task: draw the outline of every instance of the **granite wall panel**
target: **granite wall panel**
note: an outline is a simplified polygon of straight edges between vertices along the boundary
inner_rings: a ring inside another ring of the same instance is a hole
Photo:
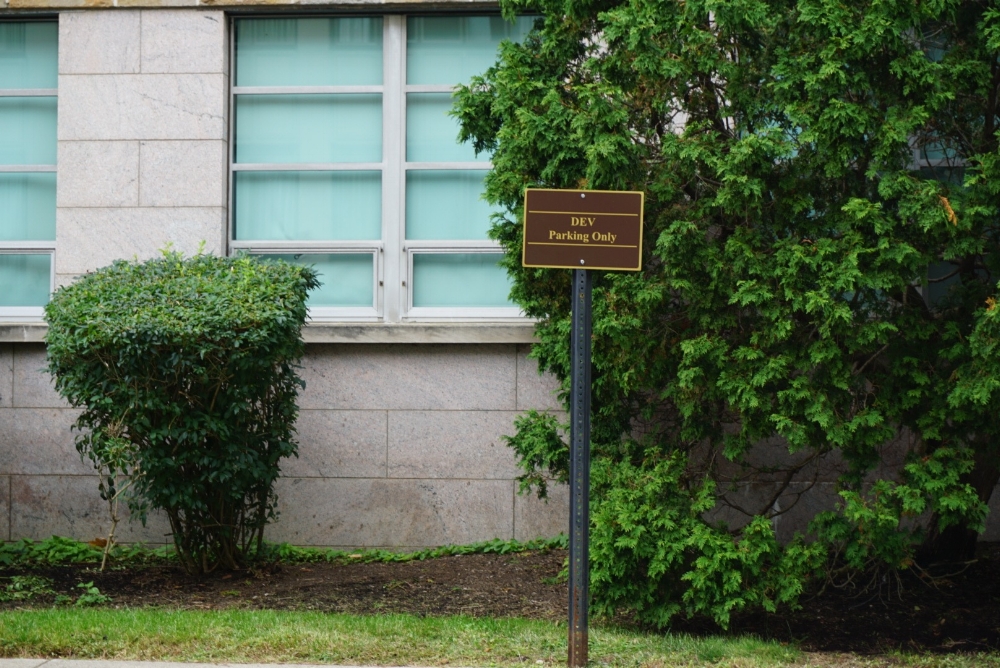
[[[468,543],[496,538],[511,538],[513,533],[513,514],[510,481],[496,480],[432,480],[283,478],[278,485],[280,520],[266,531],[268,540],[302,545],[371,546],[430,546]]]
[[[519,474],[513,451],[503,442],[502,437],[514,433],[513,421],[520,413],[504,411],[390,411],[388,434],[388,476],[394,478],[431,478],[512,479]]]
[[[169,244],[175,250],[190,254],[197,252],[203,243],[205,252],[222,253],[224,244],[226,214],[223,208],[178,208],[62,208],[57,210],[57,239],[56,274],[80,274],[108,264],[119,258],[133,258],[146,259],[159,256],[161,250]]]
[[[40,540],[56,535],[87,541],[107,536],[111,525],[108,505],[99,497],[97,476],[78,476],[38,475],[40,476],[11,476],[11,537]],[[141,542],[156,545],[169,541],[169,523],[160,515],[151,515],[145,525],[125,519],[116,528],[116,539],[125,543]]]
[[[12,407],[13,385],[13,352],[14,348],[13,344],[0,344],[0,409]]]
[[[58,168],[57,203],[59,207],[134,207],[139,205],[139,143],[135,141],[61,141],[58,146]]]
[[[195,253],[203,241],[208,253],[226,252],[228,124],[228,41],[225,15],[220,11],[155,9],[72,12],[60,14],[60,30],[56,270],[58,285],[66,284],[81,274],[121,258],[151,258],[168,244],[185,253]]]
[[[74,433],[70,430],[77,413],[67,409],[56,409],[15,408],[0,410],[0,474],[91,474],[95,471],[89,462],[84,463],[74,446]]]
[[[226,207],[226,194],[228,149],[225,141],[203,141],[175,140],[171,141],[141,141],[139,155],[139,188],[138,205],[145,207]]]
[[[520,349],[511,345],[476,346],[364,345],[308,346],[304,366],[311,371],[312,403],[320,396],[335,406],[334,392],[355,382],[373,381],[365,400],[382,407],[375,410],[303,408],[298,424],[301,457],[285,461],[279,488],[282,516],[269,531],[270,539],[317,545],[411,547],[506,537],[528,540],[565,531],[568,514],[568,487],[553,483],[547,504],[532,495],[518,495],[513,456],[500,439],[511,432],[518,411],[507,410],[513,397],[524,398],[523,383],[537,383],[535,375],[517,373],[528,366]],[[0,536],[41,538],[46,530],[96,536],[104,511],[97,502],[93,470],[75,451],[70,427],[76,414],[54,392],[44,367],[44,347],[40,344],[2,344],[0,352],[0,448]],[[832,509],[839,499],[832,479],[794,483],[777,498],[774,526],[783,541],[803,532],[816,512]],[[753,511],[770,503],[779,483],[765,480],[740,484],[724,493],[732,505]],[[462,372],[456,375],[461,391],[444,390],[444,397],[419,397],[435,386],[418,373],[425,361],[433,382],[447,379],[442,349],[452,353]],[[1000,494],[994,495],[984,539],[1000,540]],[[412,410],[395,407],[408,401],[455,405],[467,402],[478,408],[458,410]],[[714,511],[708,518],[740,527],[748,517],[733,506]],[[760,463],[771,463],[781,450],[773,443],[763,443]],[[476,391],[476,383],[503,391]],[[136,539],[151,540],[150,535],[136,530]],[[82,500],[78,506],[69,499],[78,491]],[[901,451],[905,444],[895,442],[887,448]],[[41,516],[51,511],[59,516],[48,521]],[[336,376],[336,384],[323,385]]]
[[[842,500],[837,493],[836,484],[831,482],[796,482],[790,484],[787,492],[779,498],[778,507],[783,512],[771,520],[779,540],[789,542],[796,533],[804,535],[808,534],[808,524],[818,513],[834,510],[837,503]]]
[[[772,523],[779,540],[788,541],[797,533],[805,535],[808,531],[808,524],[817,513],[832,510],[840,499],[836,492],[836,484],[831,482],[792,482],[782,491],[782,483],[772,482],[743,482],[726,489],[720,489],[720,500],[717,506],[704,517],[713,523],[723,523],[733,530],[746,525],[751,518],[751,513],[773,512]]]
[[[310,347],[310,355],[304,360],[301,375],[307,383],[299,404],[304,408],[324,408],[370,410],[514,410],[516,402],[516,347],[512,345],[412,345],[323,344]]]
[[[269,531],[269,539],[312,545],[414,547],[500,538],[533,538],[564,531],[566,508],[558,503],[563,487],[554,486],[552,503],[544,504],[514,496],[515,459],[500,437],[512,433],[517,411],[513,410],[522,383],[538,383],[538,377],[517,375],[521,351],[514,345],[346,345],[308,346],[304,366],[311,374],[305,400],[313,390],[311,404],[322,408],[302,408],[297,425],[301,456],[282,462],[283,477],[279,483],[281,518]],[[97,497],[93,470],[76,452],[70,427],[76,415],[53,391],[50,377],[44,372],[44,344],[4,344],[9,372],[0,381],[8,386],[15,408],[0,408],[0,481],[11,477],[10,495],[17,497],[7,512],[14,537],[43,537],[49,532],[90,539],[103,533],[106,511]],[[123,540],[163,541],[164,525],[156,536],[135,527],[121,534]],[[337,402],[335,393],[367,381],[371,386]],[[361,394],[376,409],[330,408],[360,401]],[[412,411],[400,405],[433,406]]]
[[[709,448],[706,443],[694,448],[690,452],[690,466],[697,471],[706,471],[711,469],[720,485],[740,484],[752,481],[773,483],[783,481],[791,469],[797,468],[796,479],[835,482],[846,467],[837,450],[819,454],[809,450],[800,450],[790,454],[786,440],[777,437],[763,440],[750,447],[741,460],[734,462],[722,455],[720,447]]]
[[[1000,541],[1000,484],[993,491],[989,503],[989,512],[986,519],[985,530],[979,539],[989,541]]]
[[[140,10],[122,10],[120,11],[84,12],[69,11],[61,13],[59,19],[59,74],[131,74],[140,72]]]
[[[141,12],[141,72],[146,73],[225,73],[228,59],[226,18],[222,11],[169,10],[149,10]]]
[[[0,541],[6,541],[11,540],[10,531],[10,476],[0,476]]]
[[[513,483],[514,499],[514,538],[520,541],[525,541],[543,537],[552,537],[562,533],[569,534],[569,486],[552,481],[547,485],[547,499],[539,499],[534,490],[523,494],[518,493],[519,484],[515,479]]]
[[[521,411],[530,409],[555,411],[561,413],[565,410],[558,396],[560,386],[555,376],[548,374],[540,374],[537,361],[528,357],[531,345],[520,344],[517,350],[517,393],[516,404],[517,410]]]
[[[226,139],[225,107],[228,83],[225,74],[209,74],[128,74],[116,75],[64,74],[59,77],[60,112],[58,119],[58,140],[117,140]]]
[[[299,456],[284,461],[281,466],[283,476],[302,478],[364,477],[375,478],[386,477],[387,445],[387,429],[388,417],[385,411],[311,410],[301,410],[296,426],[298,431]]]
[[[14,347],[13,364],[13,408],[68,408],[68,404],[56,392],[52,376],[45,370],[47,364],[44,344],[19,344]]]

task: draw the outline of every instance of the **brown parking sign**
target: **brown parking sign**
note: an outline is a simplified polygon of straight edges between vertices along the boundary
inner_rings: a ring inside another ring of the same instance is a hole
[[[522,263],[524,267],[534,267],[639,271],[641,267],[644,192],[626,191],[532,189],[525,190],[524,239]]]

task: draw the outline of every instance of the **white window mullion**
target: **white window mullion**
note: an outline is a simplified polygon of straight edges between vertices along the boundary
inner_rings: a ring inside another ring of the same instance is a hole
[[[493,240],[449,240],[445,241],[435,240],[407,240],[404,249],[407,253],[412,250],[419,251],[437,251],[442,252],[472,250],[487,252],[503,252],[502,246],[497,242]]]
[[[437,84],[417,84],[413,85],[406,85],[405,92],[410,93],[452,93],[458,88],[456,86]]]
[[[252,86],[234,87],[233,92],[237,95],[300,95],[323,94],[382,94],[382,86],[374,85],[367,86]]]
[[[236,53],[236,29],[234,20],[229,18],[227,29],[228,39],[229,89],[227,115],[227,144],[228,160],[226,201],[227,205],[226,217],[227,221],[227,227],[224,253],[229,256],[236,250],[234,246],[235,232],[234,212],[235,208],[235,191],[234,187],[235,171],[235,104],[236,100],[235,85],[238,80]]]
[[[481,162],[407,162],[404,169],[425,171],[430,170],[466,170],[473,171],[480,170],[484,171],[492,169],[492,163],[487,161]]]
[[[334,171],[377,171],[383,169],[383,163],[361,163],[339,162],[337,163],[249,163],[233,164],[232,171],[236,172],[245,171],[262,171],[269,172],[292,171],[298,172],[313,171],[329,172]]]
[[[0,165],[0,173],[52,173],[57,171],[57,165],[39,165]]]
[[[402,250],[404,236],[405,188],[404,168],[405,158],[405,96],[403,91],[405,83],[405,17],[400,15],[387,15],[384,20],[383,85],[383,188],[382,201],[384,249],[383,311],[386,322],[400,322],[406,290],[402,283],[406,280],[405,256]]]
[[[0,241],[0,253],[7,253],[20,254],[24,253],[35,254],[41,254],[50,253],[55,250],[55,240],[51,241]]]
[[[58,97],[58,89],[52,88],[54,89],[0,89],[0,97]]]
[[[363,250],[371,251],[377,254],[382,249],[383,245],[380,241],[358,240],[336,241],[272,240],[246,240],[232,241],[231,245],[234,250],[251,250],[255,252],[282,253],[326,253]]]

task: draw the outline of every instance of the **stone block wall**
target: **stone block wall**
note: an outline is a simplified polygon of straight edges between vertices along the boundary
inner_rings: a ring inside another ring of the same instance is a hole
[[[206,252],[223,253],[226,248],[228,49],[226,16],[220,10],[137,10],[71,11],[59,15],[59,77],[56,284],[70,282],[72,277],[120,258],[150,257],[168,244],[190,254],[203,243]]]
[[[329,344],[309,346],[301,374],[308,384],[300,399],[300,458],[283,461],[278,490],[281,519],[269,528],[268,540],[302,545],[411,548],[503,538],[529,539],[567,531],[568,493],[557,485],[548,503],[517,495],[516,468],[512,451],[501,440],[513,431],[513,419],[525,408],[558,410],[552,378],[539,376],[526,345]],[[109,523],[106,505],[99,498],[93,468],[76,453],[70,428],[76,414],[55,393],[44,367],[43,344],[0,344],[0,539],[42,539],[54,534],[89,540],[107,534]],[[145,527],[133,522],[122,526],[119,535],[122,541],[167,542],[168,525],[162,517],[153,516]]]
[[[90,539],[107,533],[107,509],[97,493],[97,480],[90,465],[82,461],[74,446],[70,427],[76,415],[53,390],[48,376],[41,370],[45,363],[42,345],[0,344],[0,493],[7,491],[0,505],[0,539],[43,538],[56,534]],[[164,523],[153,520],[147,528],[126,527],[121,540],[163,543]]]
[[[513,432],[513,420],[526,408],[559,410],[551,380],[539,376],[523,345],[398,345],[332,344],[311,346],[302,373],[307,385],[300,402],[301,457],[287,463],[279,489],[282,517],[269,533],[269,539],[297,544],[423,546],[472,542],[496,537],[526,539],[566,532],[568,501],[564,489],[547,505],[517,495],[515,458],[501,438]]]

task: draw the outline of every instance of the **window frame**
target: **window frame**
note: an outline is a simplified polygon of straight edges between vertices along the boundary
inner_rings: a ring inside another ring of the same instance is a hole
[[[55,287],[55,262],[56,240],[7,241],[0,239],[0,255],[49,255],[49,281],[48,292],[50,297]],[[44,315],[44,306],[0,306],[0,320],[7,322],[34,322],[42,319]],[[0,89],[0,98],[21,97],[50,97],[56,99],[56,111],[58,119],[58,88]],[[18,164],[4,165],[0,164],[0,173],[6,174],[47,173],[57,173],[57,164]],[[58,17],[0,17],[0,23],[54,23],[58,31]]]
[[[406,240],[406,176],[409,171],[428,170],[464,170],[487,171],[493,167],[488,160],[468,162],[408,162],[406,158],[407,95],[411,93],[453,93],[457,85],[406,84],[407,17],[413,16],[443,15],[424,12],[402,13],[376,13],[357,14],[317,13],[289,15],[261,14],[232,16],[229,24],[231,76],[230,90],[227,236],[230,252],[248,252],[253,254],[373,252],[373,307],[310,307],[310,319],[319,322],[376,322],[393,324],[411,322],[531,322],[518,307],[413,307],[413,256],[422,253],[503,253],[502,247],[494,240]],[[377,171],[381,174],[381,239],[377,241],[292,241],[236,240],[235,235],[235,174],[241,171]],[[382,161],[375,163],[239,163],[235,161],[236,96],[251,94],[380,94],[382,98]],[[332,18],[377,17],[382,19],[382,85],[348,86],[237,86],[236,25],[238,21],[268,18],[307,18],[312,17]],[[446,15],[487,16],[497,12],[466,12],[450,12]]]

